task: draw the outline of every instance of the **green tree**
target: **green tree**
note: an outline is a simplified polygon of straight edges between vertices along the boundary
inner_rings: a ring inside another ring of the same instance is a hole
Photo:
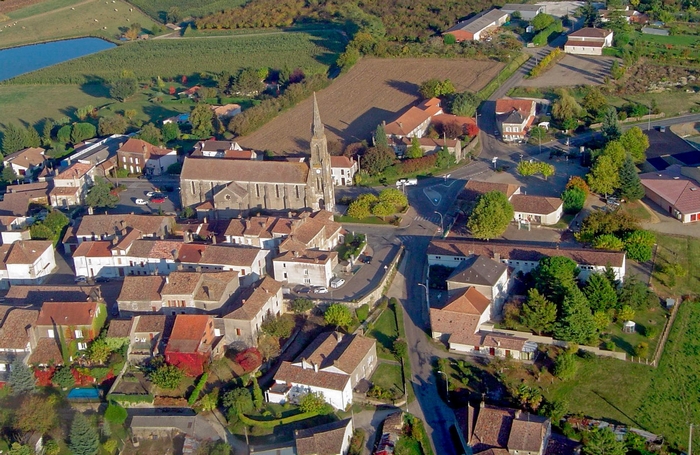
[[[609,106],[605,111],[603,117],[601,130],[606,140],[610,141],[614,141],[618,140],[621,136],[621,129],[619,123],[618,114],[616,108],[613,106]]]
[[[471,232],[476,238],[483,239],[491,239],[499,236],[503,234],[512,220],[514,215],[514,209],[505,194],[499,191],[491,191],[480,196],[467,222],[467,226]]]
[[[352,322],[352,314],[349,308],[345,305],[338,303],[336,303],[329,306],[326,310],[324,314],[324,319],[326,324],[332,326],[345,328],[349,326]]]
[[[126,119],[121,115],[118,114],[111,117],[100,117],[98,124],[98,132],[100,136],[107,136],[117,134],[123,134],[126,132],[128,125]]]
[[[616,317],[618,321],[623,321],[621,322],[633,320],[635,316],[635,311],[631,306],[627,305],[623,305],[618,311]]]
[[[624,241],[624,248],[627,253],[629,258],[641,262],[645,262],[650,260],[652,256],[652,250],[656,240],[654,233],[644,230],[635,230],[626,234]]]
[[[199,138],[209,137],[214,131],[213,122],[215,117],[210,105],[204,103],[200,103],[195,106],[190,115],[189,120],[192,127],[192,134]]]
[[[0,178],[4,183],[8,184],[12,184],[18,180],[18,176],[11,165],[3,167],[2,171],[0,174]]]
[[[605,146],[600,155],[601,156],[606,156],[610,157],[613,163],[618,171],[624,163],[627,156],[627,152],[619,141],[609,141]]]
[[[128,77],[126,78],[121,78],[115,81],[110,87],[110,96],[118,101],[123,102],[127,99],[132,96],[136,93],[138,87],[137,82],[134,78]]]
[[[382,173],[385,169],[393,164],[396,158],[394,151],[389,147],[371,147],[366,151],[361,160],[362,166],[370,175],[377,175]]]
[[[638,127],[632,127],[621,135],[619,140],[623,147],[629,152],[636,163],[640,163],[646,161],[646,151],[649,147],[649,141],[647,135]]]
[[[264,89],[264,85],[256,69],[250,67],[241,69],[235,78],[232,87],[234,93],[245,96],[256,95]]]
[[[575,120],[580,117],[582,110],[581,106],[578,103],[573,96],[571,96],[567,90],[561,89],[559,92],[559,96],[552,107],[552,114],[555,119],[563,123],[568,120]]]
[[[567,189],[562,193],[561,198],[563,201],[563,208],[564,212],[568,213],[573,214],[580,212],[583,208],[585,204],[586,199],[586,195],[582,189],[578,188],[571,188]]]
[[[452,82],[448,79],[444,80],[434,79],[430,79],[423,82],[419,87],[419,92],[425,99],[443,96],[452,94],[456,91]]]
[[[589,113],[596,120],[602,113],[608,104],[607,98],[603,94],[599,88],[595,86],[590,86],[583,100],[582,105]]]
[[[603,332],[612,322],[611,318],[608,312],[602,311],[595,311],[593,315],[594,320],[597,330]]]
[[[421,147],[419,139],[416,137],[411,138],[411,145],[407,148],[406,153],[406,158],[413,159],[419,158],[423,157],[424,153]]]
[[[86,139],[94,138],[97,134],[95,126],[89,123],[76,123],[72,126],[71,133],[71,142],[74,144],[80,143]]]
[[[30,227],[30,235],[32,240],[53,240],[55,235],[53,231],[45,225],[42,222],[32,224]]]
[[[294,314],[302,314],[307,312],[313,308],[314,304],[311,299],[303,298],[296,298],[291,305],[291,309]]]
[[[207,394],[201,398],[200,402],[200,406],[203,411],[213,411],[218,406],[219,396],[219,391],[217,387],[213,391]]]
[[[47,147],[51,146],[52,140],[52,130],[54,126],[53,119],[45,118],[43,123],[42,130],[42,135],[41,140],[42,146]]]
[[[64,144],[70,142],[72,127],[71,125],[63,125],[57,132],[57,139],[59,143]]]
[[[617,293],[610,282],[603,274],[598,273],[594,273],[589,276],[583,289],[583,291],[587,298],[590,307],[594,312],[599,311],[606,311],[617,307],[618,301]]]
[[[104,339],[105,338],[98,338],[90,344],[88,351],[88,356],[91,361],[100,364],[104,364],[107,360],[112,352]]]
[[[540,294],[547,296],[556,304],[560,304],[570,287],[575,286],[575,280],[579,273],[579,270],[576,264],[572,259],[561,256],[554,256],[550,257],[545,257],[540,260],[538,265],[531,273],[536,287]]]
[[[544,127],[536,126],[532,126],[529,132],[531,140],[532,141],[529,143],[538,144],[544,139],[545,139],[547,131],[546,131]]]
[[[531,23],[535,30],[539,31],[543,30],[553,24],[555,20],[553,16],[545,13],[539,13],[532,19]]]
[[[567,380],[572,378],[576,375],[577,365],[574,355],[566,352],[562,352],[557,356],[555,360],[553,373],[557,377],[563,380]]]
[[[636,201],[644,197],[645,193],[645,190],[642,184],[631,156],[629,154],[619,171],[620,195],[628,202]]]
[[[569,287],[566,296],[564,297],[561,309],[561,316],[555,330],[555,337],[562,340],[574,342],[578,344],[589,344],[595,340],[597,331],[590,307],[584,294],[574,285]]]
[[[374,142],[374,146],[379,147],[388,147],[388,141],[385,130],[384,125],[380,123],[377,127],[373,136]]]
[[[536,163],[531,161],[520,161],[516,169],[516,170],[520,176],[527,177],[534,175],[538,172],[538,168]]]
[[[104,416],[106,421],[119,425],[122,425],[126,420],[128,416],[126,409],[122,407],[122,406],[115,402],[110,402],[106,408]]]
[[[112,208],[116,206],[119,201],[119,196],[112,193],[112,187],[110,183],[104,179],[99,177],[95,179],[94,185],[88,192],[85,198],[85,204],[91,207],[108,207]]]
[[[64,366],[57,369],[54,373],[52,377],[52,382],[58,386],[59,388],[66,389],[73,387],[75,384],[75,379],[73,375],[69,366]]]
[[[371,214],[371,205],[364,201],[356,200],[349,205],[347,212],[347,215],[354,218],[359,219],[363,219],[369,217]]]
[[[36,390],[36,379],[31,369],[20,360],[16,360],[12,362],[10,369],[9,383],[13,395],[24,395],[28,393],[34,393]]]
[[[166,17],[167,22],[171,23],[176,24],[182,21],[183,17],[183,15],[180,10],[177,6],[172,6],[168,11]]]
[[[73,419],[70,432],[69,445],[72,454],[77,455],[96,455],[99,450],[99,437],[96,430],[84,415],[79,412],[76,412]]]
[[[27,126],[26,131],[24,138],[24,147],[37,147],[41,146],[41,139],[37,131],[34,127],[30,125],[31,126]]]
[[[2,139],[2,153],[6,156],[23,149],[24,148],[26,131],[19,127],[18,127],[13,123],[8,123],[8,124],[3,132]]]
[[[392,345],[392,351],[395,357],[400,360],[407,357],[408,352],[408,346],[405,340],[399,339],[395,339]]]
[[[264,403],[264,399],[262,391],[255,376],[252,376],[252,383],[253,393],[252,391],[253,402],[255,409],[262,409]]]
[[[76,116],[77,116],[79,120],[83,121],[94,112],[94,107],[91,105],[87,105],[76,110]]]
[[[245,414],[250,412],[254,409],[254,405],[251,393],[246,387],[241,387],[227,392],[223,395],[222,402],[225,407],[231,412],[231,411],[236,414]]]
[[[310,392],[305,394],[300,398],[299,403],[299,407],[302,412],[307,413],[320,413],[326,407],[326,403],[323,394],[319,392]]]
[[[371,211],[373,215],[383,217],[391,215],[396,212],[396,206],[387,202],[378,202],[372,207]]]
[[[531,288],[528,292],[528,298],[522,308],[520,315],[521,322],[530,329],[539,335],[543,333],[550,333],[556,321],[557,311],[556,305],[547,299],[535,288]]]
[[[618,441],[616,435],[608,428],[597,428],[584,435],[584,445],[582,451],[584,455],[625,455],[627,451],[622,441]]]
[[[162,134],[163,142],[168,143],[175,140],[180,139],[181,133],[179,126],[176,122],[171,122],[163,125],[161,130]]]
[[[271,316],[264,320],[261,326],[263,333],[279,338],[288,338],[291,334],[294,327],[294,322],[292,319],[282,316],[275,317]]]
[[[451,45],[456,44],[456,39],[454,35],[452,34],[443,34],[443,43],[447,45]]]
[[[158,367],[149,373],[148,378],[153,384],[162,389],[176,389],[180,384],[184,376],[183,372],[175,366],[164,364]]]
[[[619,177],[618,170],[613,162],[611,157],[607,156],[599,156],[587,177],[591,190],[597,193],[608,195],[613,193],[619,186]]]
[[[138,132],[137,138],[149,143],[153,145],[160,145],[162,137],[161,131],[152,123],[148,123]]]
[[[34,455],[34,450],[28,445],[23,445],[17,442],[13,442],[8,453],[10,455]]]
[[[462,92],[452,95],[448,101],[448,111],[454,115],[470,117],[475,116],[476,110],[480,103],[479,97],[475,94],[471,92]],[[452,36],[451,34],[446,36]]]
[[[399,207],[404,207],[408,205],[408,200],[406,195],[401,191],[395,188],[387,188],[381,191],[378,198],[380,202],[385,202],[393,205]]]
[[[619,251],[624,248],[624,244],[622,240],[617,237],[613,234],[602,234],[592,240],[592,246],[597,249],[602,249],[606,250]]]
[[[541,162],[540,162],[538,166],[539,171],[545,179],[546,180],[551,176],[555,174],[555,167],[552,165],[547,163]]]

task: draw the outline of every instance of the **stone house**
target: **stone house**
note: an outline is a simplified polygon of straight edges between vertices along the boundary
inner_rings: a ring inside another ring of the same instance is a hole
[[[222,317],[225,329],[225,341],[227,345],[239,348],[257,346],[258,336],[263,321],[268,317],[279,317],[284,311],[282,284],[268,276],[264,278],[252,288],[246,289],[233,305],[233,309]]]

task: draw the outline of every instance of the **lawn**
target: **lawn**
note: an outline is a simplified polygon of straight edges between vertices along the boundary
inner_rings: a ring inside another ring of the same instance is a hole
[[[247,67],[262,68],[302,68],[306,74],[323,73],[335,62],[337,55],[344,48],[336,32],[291,32],[274,35],[228,37],[205,39],[175,39],[140,41],[60,64],[15,78],[9,83],[16,84],[38,83],[81,84],[93,81],[111,81],[119,78],[124,70],[132,71],[140,81],[150,81],[159,76],[165,79],[186,75],[190,76],[202,73],[218,73],[225,71],[235,74],[237,70]]]
[[[672,35],[668,36],[652,35],[639,33],[635,35],[635,39],[661,45],[687,46],[691,46],[699,42],[700,42],[700,37],[691,35]]]
[[[371,216],[366,218],[360,219],[352,217],[345,215],[338,215],[334,217],[335,222],[346,223],[354,223],[375,224],[384,225],[389,224],[381,218],[376,216]]]
[[[639,201],[635,201],[633,202],[628,202],[621,205],[620,210],[638,219],[642,222],[648,222],[652,219],[651,215],[645,206]]]
[[[11,20],[19,23],[11,27],[3,27],[7,24],[1,22],[0,48],[59,39],[87,36],[97,36],[113,41],[117,41],[122,32],[119,28],[127,28],[134,23],[138,23],[146,30],[150,31],[154,24],[153,20],[122,0],[107,3],[99,0],[48,0],[43,2],[14,11],[8,14]]]
[[[246,3],[246,0],[160,0],[156,2],[152,0],[130,0],[130,2],[152,17],[160,21],[165,22],[167,12],[174,7],[178,8],[183,17],[193,16],[194,17],[204,16],[219,11],[232,8]]]
[[[401,366],[396,364],[385,363],[381,362],[378,366],[371,378],[370,382],[384,390],[391,391],[396,396],[402,396],[405,392],[404,381]]]
[[[399,334],[396,321],[396,316],[391,304],[381,315],[373,325],[369,335],[377,340],[377,346],[378,356],[384,359],[395,360],[395,357],[392,352],[394,340],[398,337]]]
[[[635,347],[640,343],[647,343],[649,347],[648,353],[648,358],[652,358],[657,344],[659,340],[667,319],[668,312],[660,306],[655,307],[641,311],[637,311],[633,319],[636,324],[636,329],[634,333],[623,333],[621,323],[612,323],[606,331],[611,339],[615,344],[617,350],[626,352],[629,356],[636,356]],[[652,330],[655,335],[651,338],[646,336],[648,330]]]
[[[677,298],[682,295],[700,295],[700,239],[689,237],[680,237],[657,234],[657,240],[658,248],[656,261],[652,278],[652,284],[657,294],[662,298],[669,297]],[[671,288],[672,281],[668,275],[663,272],[663,267],[671,263],[680,264],[687,272],[687,276],[676,278],[676,284]]]

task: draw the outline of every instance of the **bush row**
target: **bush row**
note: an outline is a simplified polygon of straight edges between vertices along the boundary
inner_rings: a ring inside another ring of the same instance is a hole
[[[546,70],[548,66],[557,60],[561,55],[562,57],[563,52],[560,48],[556,48],[541,60],[538,64],[534,66],[530,72],[529,77],[536,77]]]

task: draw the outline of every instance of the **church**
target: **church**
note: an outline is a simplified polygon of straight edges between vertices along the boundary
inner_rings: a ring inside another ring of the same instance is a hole
[[[310,142],[310,157],[306,159],[299,158],[286,161],[272,161],[242,160],[200,156],[196,157],[192,156],[185,158],[180,178],[182,207],[193,207],[200,217],[207,216],[217,219],[225,219],[246,216],[251,209],[260,209],[283,212],[302,209],[335,211],[334,185],[324,126],[321,121],[315,94],[314,93],[312,135]]]

